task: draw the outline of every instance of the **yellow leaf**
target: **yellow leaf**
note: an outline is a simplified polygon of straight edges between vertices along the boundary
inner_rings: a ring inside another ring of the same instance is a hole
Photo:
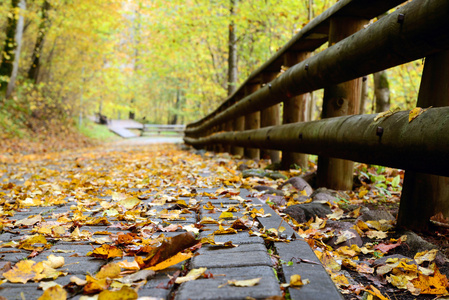
[[[368,238],[373,239],[383,239],[387,238],[387,233],[382,231],[367,231],[366,234]]]
[[[434,249],[430,250],[417,253],[414,257],[414,259],[418,265],[419,265],[426,261],[430,262],[434,260],[438,251],[437,249]]]
[[[417,107],[413,109],[409,112],[409,123],[415,119],[427,110],[433,106],[430,106],[429,108],[423,109],[419,107]]]
[[[59,286],[54,286],[45,290],[41,297],[38,298],[38,300],[66,300],[67,298],[67,293],[64,288],[63,288]]]
[[[136,260],[129,262],[126,260],[118,263],[119,266],[124,269],[133,270],[138,270],[140,269],[139,265]]]
[[[208,210],[213,210],[215,208],[213,204],[209,201],[209,202],[206,203],[206,205],[203,205],[203,209]]]
[[[42,216],[40,215],[34,215],[27,218],[25,218],[15,222],[14,226],[18,227],[22,225],[26,226],[30,226],[42,221]]]
[[[2,274],[9,281],[13,283],[25,283],[30,280],[34,278],[36,274],[32,267],[35,263],[34,261],[30,260],[22,260],[17,263],[12,269]]]
[[[395,113],[400,111],[400,108],[398,107],[393,108],[395,109],[391,109],[387,111],[380,113],[374,118],[374,121],[376,121],[382,118],[385,118],[390,116],[394,114]]]
[[[239,287],[251,287],[257,285],[261,279],[261,277],[257,278],[244,280],[229,280],[228,279],[227,284]]]
[[[391,299],[387,296],[388,297],[383,296],[379,290],[372,285],[370,285],[371,290],[367,289],[365,290],[369,293],[375,296],[381,300],[389,300]]]
[[[200,224],[218,224],[218,221],[217,221],[210,217],[204,217],[200,220]]]
[[[134,300],[138,298],[138,296],[137,292],[133,289],[125,285],[121,289],[117,291],[113,291],[105,290],[101,292],[98,296],[98,300]]]
[[[47,242],[46,238],[42,235],[34,235],[20,242],[18,248],[21,249],[29,250],[31,251],[36,249],[38,247],[35,247],[37,243],[40,247],[46,246]]]
[[[177,253],[177,254],[173,256],[168,259],[161,262],[154,266],[147,268],[146,269],[146,270],[150,270],[157,271],[165,269],[173,265],[177,264],[190,258],[193,256],[193,253]]]
[[[118,202],[119,205],[124,207],[125,209],[129,210],[133,209],[138,206],[141,202],[137,197],[129,197],[125,199]]]
[[[421,294],[448,295],[447,287],[449,286],[448,280],[446,276],[440,273],[438,269],[436,269],[434,275],[435,276],[427,276],[418,274],[418,278],[412,280],[413,286],[421,291]]]
[[[344,211],[342,209],[338,208],[337,209],[336,208],[332,214],[325,215],[329,218],[328,219],[334,220],[338,220],[342,218],[344,214]]]
[[[238,232],[235,229],[230,227],[226,229],[223,228],[221,224],[219,225],[219,229],[213,232],[215,233],[212,233],[216,235],[227,234],[235,234]]]
[[[52,254],[47,257],[47,259],[46,264],[50,266],[51,268],[55,269],[59,268],[63,266],[65,262],[64,257],[60,256],[56,256]]]
[[[99,272],[97,273],[95,277],[98,279],[110,278],[111,279],[115,278],[120,277],[120,275],[121,269],[119,265],[115,263],[109,263],[101,268]]]
[[[107,258],[120,257],[124,256],[122,250],[114,246],[111,246],[107,244],[103,244],[102,246],[96,248],[91,252],[89,252],[85,255],[90,256],[106,259]]]
[[[175,284],[179,284],[190,281],[195,280],[201,276],[206,270],[208,269],[204,267],[204,268],[193,269],[188,272],[186,276],[176,278]]]
[[[107,279],[97,279],[87,274],[86,277],[87,284],[85,285],[83,289],[86,294],[92,294],[100,292],[107,289],[109,285],[107,281]]]
[[[70,278],[70,282],[72,282],[79,286],[83,286],[87,284],[87,281],[75,276],[73,276]]]
[[[293,274],[295,275],[291,275],[290,280],[290,286],[297,287],[302,286],[309,283],[309,280],[307,279],[302,280],[300,275],[298,274]]]
[[[230,219],[234,218],[234,215],[230,212],[228,212],[224,211],[224,213],[223,211],[219,217],[219,219]]]

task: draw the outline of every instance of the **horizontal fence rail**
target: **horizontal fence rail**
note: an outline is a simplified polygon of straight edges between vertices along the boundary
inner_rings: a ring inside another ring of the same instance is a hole
[[[428,0],[426,1],[414,1],[327,49],[307,59],[291,68],[270,83],[211,118],[199,123],[189,124],[186,130],[186,136],[200,134],[212,127],[246,114],[257,111],[289,99],[293,96],[313,91],[334,84],[340,83],[421,58],[449,48],[449,1]]]
[[[186,144],[210,150],[227,151],[254,159],[260,157],[260,149],[275,162],[279,162],[281,150],[282,154],[281,167],[287,168],[293,164],[307,167],[307,158],[304,154],[318,154],[317,185],[335,189],[351,189],[353,182],[353,161],[406,169],[398,217],[398,226],[419,230],[428,230],[430,217],[440,212],[449,218],[449,88],[449,0],[415,0],[407,3],[373,23],[368,24],[369,20],[384,13],[405,1],[340,0],[333,6],[308,24],[290,41],[265,63],[248,77],[245,82],[216,109],[202,119],[187,125],[184,140]],[[426,58],[417,103],[421,107],[434,106],[409,123],[409,111],[404,111],[375,120],[376,115],[358,115],[361,77],[422,58]],[[324,88],[322,120],[305,122],[304,94]],[[310,53],[328,41],[330,47],[314,55]],[[279,103],[283,103],[282,123]],[[281,66],[289,68],[281,74]]]
[[[398,112],[388,117],[373,121],[377,114],[369,115],[354,115],[308,122],[288,124],[238,132],[223,132],[197,139],[185,138],[186,143],[196,146],[202,146],[210,144],[229,144],[238,146],[291,151],[347,159],[371,164],[384,165],[404,169],[441,175],[449,176],[449,107],[429,109],[418,118],[409,123],[409,111]]]

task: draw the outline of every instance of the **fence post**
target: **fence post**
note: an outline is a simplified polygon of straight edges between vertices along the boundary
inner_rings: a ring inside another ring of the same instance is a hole
[[[406,171],[402,191],[397,223],[398,227],[404,227],[418,231],[425,231],[429,229],[429,218],[440,212],[446,217],[449,217],[449,177],[426,174],[410,171]],[[449,106],[449,51],[443,51],[426,58],[419,91],[417,106],[424,108],[431,106],[437,107],[442,106]]]
[[[233,131],[241,131],[245,130],[245,118],[246,117],[242,116],[230,121],[233,122]],[[231,146],[231,154],[234,155],[242,157],[244,156],[244,148],[242,147],[235,146]],[[244,97],[244,94],[243,94],[239,92],[238,95],[234,96],[235,101],[233,103],[237,102]]]
[[[307,98],[307,94],[304,94],[292,97],[283,103],[283,124],[293,123],[303,121],[305,121],[305,106]],[[293,165],[297,165],[303,168],[307,168],[307,155],[301,153],[289,152],[283,151],[281,164],[283,169],[289,169]],[[284,56],[284,65],[287,67],[291,67],[300,62],[310,57],[311,52],[287,52]]]
[[[233,131],[234,123],[233,121],[227,121],[225,124],[224,131],[229,132]],[[231,153],[231,145],[229,144],[224,144],[223,147],[224,152]]]
[[[260,111],[258,111],[245,115],[245,130],[255,129],[259,129],[260,127]],[[251,159],[257,160],[260,159],[260,149],[254,148],[245,148],[244,153],[245,156]],[[250,83],[245,86],[245,96],[249,96],[260,88],[260,84],[258,83]]]
[[[280,125],[280,104],[276,104],[272,106],[265,109],[261,111],[260,122],[260,127],[266,127],[271,126]],[[276,150],[261,150],[261,157],[265,159],[266,158],[270,158],[272,163],[280,163],[280,151]],[[266,72],[262,74],[262,82],[267,84],[276,78],[279,73],[275,72]]]
[[[336,117],[341,116],[355,114],[359,114],[359,107],[361,92],[361,79],[359,78],[326,88],[324,92],[322,118]],[[318,158],[317,185],[320,187],[325,187],[338,190],[348,190],[352,189],[353,181],[353,167],[354,163],[351,161],[320,156]],[[330,47],[339,41],[345,38],[363,28],[363,25],[367,23],[367,20],[353,17],[335,17],[330,20],[329,39],[329,45]]]

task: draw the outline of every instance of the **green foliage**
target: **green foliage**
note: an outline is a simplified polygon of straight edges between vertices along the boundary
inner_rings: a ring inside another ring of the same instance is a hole
[[[109,130],[107,126],[97,124],[92,121],[88,119],[83,119],[81,126],[78,126],[79,130],[79,132],[87,137],[103,141],[114,140],[118,139],[117,135],[116,135],[110,131]]]

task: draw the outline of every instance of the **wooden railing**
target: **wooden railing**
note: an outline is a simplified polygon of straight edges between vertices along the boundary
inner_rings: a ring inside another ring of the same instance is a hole
[[[382,14],[404,1],[382,0],[341,0],[332,7],[308,24],[289,42],[261,67],[249,76],[245,82],[213,112],[202,119],[187,126],[184,139],[187,144],[218,151],[225,151],[255,159],[260,158],[260,149],[274,161],[279,161],[280,157],[278,149],[282,151],[282,163],[285,168],[294,163],[304,166],[306,157],[303,153],[319,155],[317,178],[319,185],[337,189],[348,189],[352,187],[353,161],[390,166],[406,170],[397,225],[418,229],[427,229],[429,217],[440,211],[449,215],[449,178],[434,175],[449,176],[449,108],[436,106],[449,106],[449,0],[415,0],[406,4],[370,25],[369,20]],[[434,106],[410,123],[407,111],[380,118],[375,115],[359,115],[360,77],[421,58],[426,58],[417,105],[423,107]],[[324,92],[322,120],[304,123],[305,94],[323,88]],[[312,56],[312,52],[326,42],[330,42],[328,48]],[[279,105],[283,101],[283,120],[281,125]],[[281,66],[290,68],[280,75]],[[420,186],[423,191],[417,192],[415,186]],[[426,202],[419,198],[425,196]]]
[[[160,135],[163,133],[167,133],[167,132],[171,133],[175,133],[181,136],[184,132],[186,127],[185,125],[177,124],[169,124],[165,125],[159,124],[144,124],[142,128],[141,129],[141,135],[143,135],[146,133],[156,134]]]

